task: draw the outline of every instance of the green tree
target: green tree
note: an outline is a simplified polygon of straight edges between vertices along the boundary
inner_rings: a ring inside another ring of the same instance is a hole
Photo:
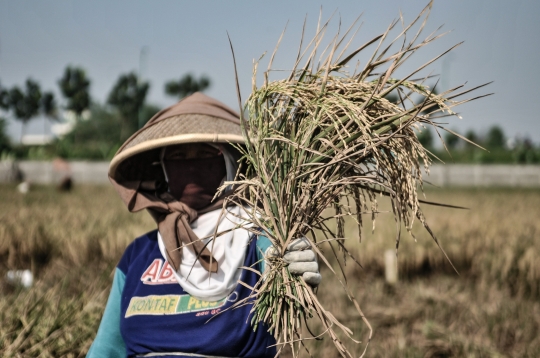
[[[492,126],[489,130],[487,134],[485,143],[488,148],[495,149],[503,149],[505,146],[505,141],[506,141],[504,133],[502,129],[498,126]]]
[[[0,83],[0,108],[6,110],[6,111],[9,110],[9,92],[8,90],[3,88]]]
[[[459,143],[459,137],[449,132],[445,132],[444,136],[444,140],[446,145],[448,149],[455,149]],[[456,130],[452,130],[455,132],[456,132]]]
[[[479,144],[479,139],[478,135],[474,132],[475,131],[471,129],[466,132],[465,137],[470,141]],[[468,142],[466,144],[467,147],[472,148],[478,148],[472,144]]]
[[[137,75],[133,73],[124,74],[120,76],[110,93],[108,97],[107,103],[115,107],[120,114],[122,122],[122,128],[120,136],[120,140],[125,140],[138,129],[138,124],[139,110],[143,108],[149,88],[149,83],[145,82],[139,81]]]
[[[7,122],[5,118],[0,117],[0,154],[11,149],[11,144],[8,136],[6,132]]]
[[[47,118],[56,120],[58,115],[57,110],[58,110],[55,98],[53,93],[51,92],[44,92],[41,101],[41,108],[42,112]]]
[[[39,114],[42,94],[39,84],[31,79],[27,79],[25,86],[25,93],[18,87],[13,87],[9,92],[9,100],[8,98],[9,107],[15,119],[22,122],[21,135],[21,142],[26,130],[26,126],[30,120]]]
[[[165,84],[165,90],[166,94],[176,97],[181,99],[196,92],[202,92],[208,88],[211,84],[210,79],[203,74],[197,81],[193,75],[188,73],[178,80],[174,80],[170,81]]]
[[[530,138],[526,138],[519,141],[513,151],[514,162],[520,164],[534,164],[540,162],[540,152],[536,150],[532,141]]]
[[[72,130],[60,139],[57,143],[57,154],[63,157],[75,159],[110,159],[111,155],[115,153],[119,146],[119,138],[121,130],[121,122],[119,114],[111,109],[101,105],[93,103],[90,108],[90,116],[88,120],[76,122]]]
[[[0,118],[0,154],[6,150],[10,150],[11,144],[8,136],[6,133],[7,122],[5,118]],[[7,111],[9,110],[9,91],[3,88],[0,83],[0,109]]]
[[[81,114],[90,107],[91,100],[89,92],[90,85],[90,81],[87,76],[85,71],[82,68],[67,66],[62,77],[58,82],[62,95],[66,98],[67,102],[66,109],[73,111],[76,115],[77,121],[81,116]]]
[[[151,118],[157,113],[161,110],[161,108],[152,104],[145,104],[142,108],[140,112],[140,118],[142,119],[143,125]]]
[[[423,146],[427,148],[431,148],[433,145],[433,136],[432,131],[428,128],[424,128],[421,132],[417,134],[418,139]]]
[[[41,113],[45,116],[46,120],[53,121],[58,121],[58,110],[55,98],[53,92],[44,92],[41,101]],[[44,120],[44,126],[43,133],[46,134],[46,126],[47,122]]]
[[[120,134],[122,130],[122,119],[120,113],[110,107],[93,103],[90,108],[90,116],[88,120],[77,122],[72,131],[61,138],[57,143],[56,150],[58,155],[66,158],[79,159],[111,159],[122,143],[120,139]],[[152,105],[144,105],[141,111],[141,116],[145,122],[161,109]]]

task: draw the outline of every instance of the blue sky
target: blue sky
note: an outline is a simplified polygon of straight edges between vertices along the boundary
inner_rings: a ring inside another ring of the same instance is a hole
[[[104,102],[119,74],[139,70],[141,50],[146,48],[141,70],[143,78],[152,83],[148,101],[163,107],[174,103],[174,99],[165,95],[163,89],[164,82],[191,72],[197,76],[205,74],[212,79],[213,85],[207,93],[237,109],[233,67],[227,33],[231,36],[236,54],[243,97],[247,97],[250,91],[252,61],[266,51],[272,51],[287,22],[287,32],[276,58],[275,68],[290,69],[295,57],[304,19],[307,15],[307,37],[314,35],[320,10],[325,20],[335,12],[328,38],[335,34],[339,19],[345,28],[361,13],[363,25],[351,47],[357,46],[383,31],[402,11],[406,22],[411,21],[428,2],[412,0],[321,1],[305,0],[288,1],[276,0],[267,2],[230,0],[226,1],[52,1],[0,0],[0,82],[4,86],[22,85],[28,76],[39,81],[45,90],[53,90],[59,95],[57,82],[67,64],[84,67],[92,81],[91,92],[95,101]],[[441,74],[440,83],[444,88],[468,82],[468,86],[494,81],[492,85],[478,93],[496,92],[493,96],[462,106],[459,110],[464,119],[452,119],[448,126],[463,132],[470,128],[481,132],[495,124],[501,125],[507,134],[527,136],[540,143],[540,126],[537,113],[540,54],[540,41],[536,38],[540,33],[540,2],[532,0],[454,0],[450,1],[436,0],[428,24],[428,31],[444,25],[443,30],[451,32],[413,57],[403,73],[425,62],[456,43],[466,41],[449,56],[431,65],[430,72]],[[28,131],[38,133],[43,129],[43,122],[35,120]],[[9,132],[17,139],[20,132],[19,123],[10,123]]]

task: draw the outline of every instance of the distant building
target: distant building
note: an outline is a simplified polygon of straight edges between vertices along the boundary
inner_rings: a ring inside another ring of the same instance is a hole
[[[51,130],[54,135],[59,138],[61,138],[72,130],[74,126],[74,122],[66,122],[62,123],[56,123],[51,126]]]
[[[21,140],[21,144],[29,146],[34,146],[50,144],[54,140],[54,136],[49,134],[27,134],[23,136]]]

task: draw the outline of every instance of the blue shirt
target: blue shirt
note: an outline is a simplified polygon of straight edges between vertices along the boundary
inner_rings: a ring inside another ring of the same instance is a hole
[[[239,284],[233,292],[221,300],[213,302],[202,301],[191,296],[178,284],[168,263],[161,255],[157,241],[157,231],[153,231],[133,241],[126,250],[117,267],[109,300],[97,335],[87,357],[132,357],[149,353],[177,353],[173,357],[179,357],[178,353],[183,353],[227,357],[274,357],[276,353],[274,338],[261,323],[255,332],[250,322],[251,304],[228,310],[232,305],[250,295],[251,290]],[[244,266],[256,268],[261,256],[257,252],[268,246],[267,239],[260,235],[260,240],[252,239],[247,249]],[[249,270],[243,270],[240,280],[253,288],[259,277],[256,273]]]

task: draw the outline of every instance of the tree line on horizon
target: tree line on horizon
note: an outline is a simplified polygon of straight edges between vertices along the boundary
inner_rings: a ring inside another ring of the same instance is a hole
[[[17,85],[7,89],[0,83],[0,111],[4,112],[0,117],[0,153],[12,152],[16,157],[41,156],[59,156],[75,158],[106,159],[132,134],[146,123],[160,108],[147,102],[147,95],[150,88],[149,82],[141,80],[135,72],[121,74],[111,88],[105,104],[101,104],[91,98],[90,91],[91,81],[83,67],[67,66],[57,83],[63,102],[61,106],[53,91],[44,91],[38,82],[31,78],[27,79],[22,87]],[[72,130],[49,145],[33,148],[11,143],[6,133],[6,117],[21,122],[20,143],[24,137],[28,123],[39,116],[43,116],[50,121],[62,121],[61,111],[71,113],[75,120]],[[198,91],[204,91],[212,85],[210,79],[203,75],[197,78],[190,72],[177,79],[166,82],[164,88],[165,93],[179,99]]]
[[[150,86],[149,82],[141,80],[134,71],[120,75],[112,87],[104,104],[99,103],[91,98],[90,91],[91,81],[83,67],[67,66],[57,83],[63,100],[61,105],[52,91],[42,90],[40,84],[31,78],[26,79],[24,86],[3,87],[0,82],[0,117],[0,153],[3,157],[7,153],[16,158],[23,159],[50,159],[58,156],[71,159],[110,159],[123,142],[150,119],[160,108],[147,102],[147,96]],[[434,134],[432,130],[425,129],[417,133],[420,142],[438,158],[447,163],[458,162],[497,163],[540,163],[540,148],[527,138],[508,139],[500,127],[495,125],[482,135],[470,129],[464,136],[470,143],[448,132]],[[62,121],[61,111],[71,113],[75,119],[71,131],[57,139],[51,144],[39,146],[26,146],[12,143],[6,133],[7,122],[5,118],[9,117],[22,123],[20,138],[25,134],[27,124],[39,116],[43,116],[50,121]],[[211,84],[210,79],[203,75],[198,78],[188,72],[178,79],[167,81],[164,86],[165,93],[178,99],[209,88]],[[397,95],[391,94],[386,98],[393,102],[398,102]],[[439,139],[443,141],[443,148],[435,145]]]
[[[430,151],[433,155],[435,162],[439,160],[445,163],[502,163],[533,164],[540,163],[540,147],[535,146],[530,138],[524,137],[508,138],[501,127],[497,125],[493,125],[484,133],[478,133],[470,128],[461,138],[453,133],[441,130],[435,133],[432,128],[423,128],[417,132],[417,136],[421,144]],[[391,93],[384,98],[398,105],[400,103],[400,99],[396,93]],[[434,107],[421,112],[421,114],[428,115],[437,112],[438,108]],[[438,94],[436,84],[433,88],[433,93]],[[451,130],[457,133],[456,129]]]

